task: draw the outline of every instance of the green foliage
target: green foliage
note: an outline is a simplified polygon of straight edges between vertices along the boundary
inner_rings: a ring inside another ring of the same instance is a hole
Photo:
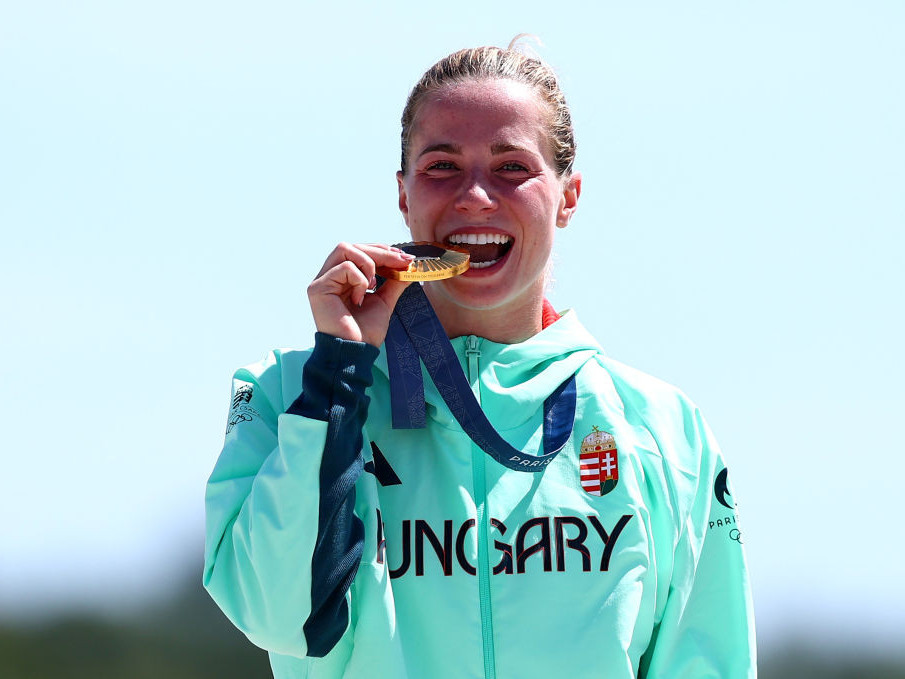
[[[250,644],[229,622],[201,588],[200,577],[193,576],[191,582],[176,596],[159,606],[140,611],[130,617],[114,620],[85,615],[71,615],[37,627],[0,626],[0,678],[5,679],[271,679],[266,653]],[[849,655],[841,656],[811,643],[795,642],[782,649],[760,649],[760,676],[770,679],[799,679],[813,677],[824,679],[905,679],[905,665],[895,660],[875,657],[849,649]]]
[[[877,657],[873,654],[850,647],[841,652],[832,642],[823,647],[818,647],[813,641],[788,642],[782,649],[773,649],[772,653],[760,653],[759,675],[768,679],[803,679],[813,677],[823,679],[905,679],[905,660],[891,658]]]
[[[38,627],[22,628],[0,627],[0,678],[9,679],[269,679],[271,675],[266,653],[250,644],[227,620],[203,590],[198,576],[194,583],[164,605],[121,620],[102,619],[96,616],[72,615]]]

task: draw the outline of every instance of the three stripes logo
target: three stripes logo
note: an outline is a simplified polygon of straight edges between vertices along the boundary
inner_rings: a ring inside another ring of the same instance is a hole
[[[618,453],[614,437],[610,433],[602,431],[594,425],[592,433],[583,439],[580,450],[580,479],[582,488],[591,495],[598,496],[605,495],[613,490],[618,483]]]

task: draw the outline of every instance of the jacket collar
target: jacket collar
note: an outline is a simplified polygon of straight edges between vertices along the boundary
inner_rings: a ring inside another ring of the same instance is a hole
[[[559,320],[525,341],[514,344],[503,344],[477,337],[481,403],[487,415],[499,432],[522,425],[538,412],[547,396],[571,375],[576,373],[586,362],[604,351],[580,323],[575,312],[568,309]],[[457,429],[458,426],[433,382],[422,365],[425,396],[428,417],[444,426]],[[450,340],[468,377],[468,362],[465,349],[470,337],[460,337]],[[385,348],[381,346],[381,352],[375,364],[377,370],[388,376]]]

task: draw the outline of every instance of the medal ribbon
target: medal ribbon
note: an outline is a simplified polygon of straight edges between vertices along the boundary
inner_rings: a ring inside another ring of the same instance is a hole
[[[420,285],[413,282],[403,293],[396,305],[389,324],[386,343],[391,392],[391,404],[393,429],[425,428],[426,424],[424,390],[420,361],[424,363],[430,376],[455,419],[472,441],[500,464],[517,471],[535,472],[543,470],[556,456],[571,437],[576,405],[575,375],[569,376],[544,402],[543,439],[543,455],[531,455],[513,447],[502,438],[486,417],[467,380],[451,343]]]

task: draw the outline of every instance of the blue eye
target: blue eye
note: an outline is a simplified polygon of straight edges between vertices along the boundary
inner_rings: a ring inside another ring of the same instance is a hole
[[[524,172],[528,170],[525,166],[517,162],[512,161],[504,164],[500,169],[504,171],[508,171],[511,172],[516,171],[520,171]]]

